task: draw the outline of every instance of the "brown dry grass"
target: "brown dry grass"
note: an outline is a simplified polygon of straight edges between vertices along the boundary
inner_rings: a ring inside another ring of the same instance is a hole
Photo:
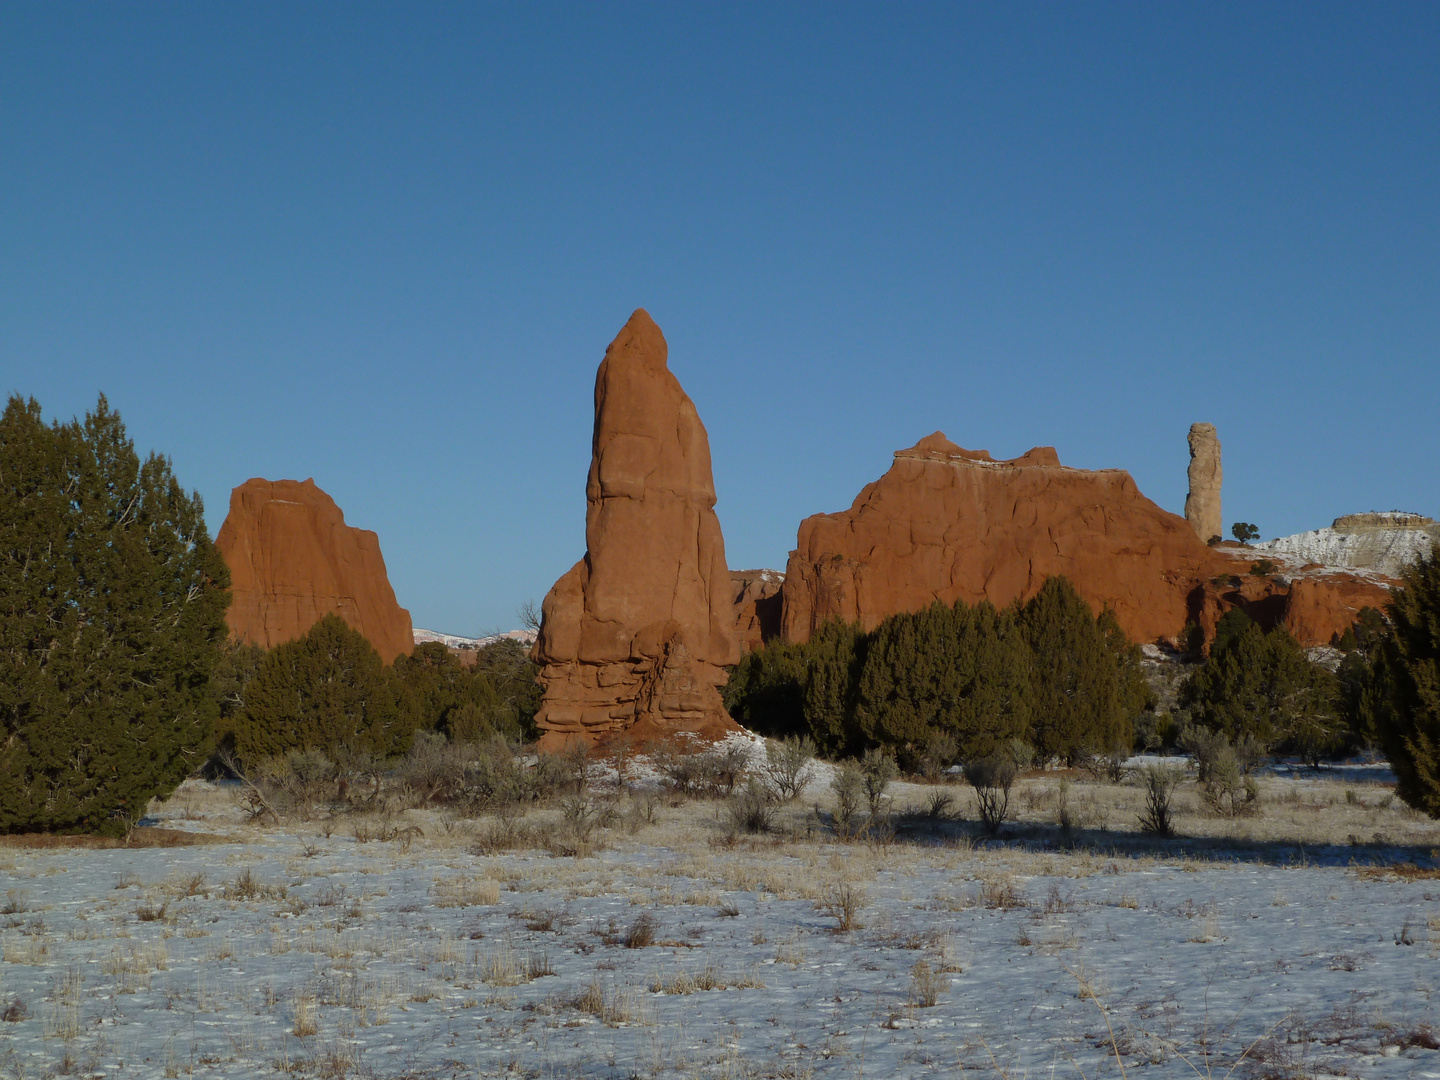
[[[171,848],[235,842],[233,838],[214,834],[160,827],[144,826],[135,829],[128,838],[99,836],[87,834],[61,834],[27,833],[0,835],[0,848],[35,850],[67,848],[88,849],[149,848]]]

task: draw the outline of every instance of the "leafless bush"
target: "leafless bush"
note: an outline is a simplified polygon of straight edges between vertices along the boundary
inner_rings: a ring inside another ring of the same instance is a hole
[[[730,795],[750,767],[751,751],[749,747],[737,742],[730,742],[708,749],[700,749],[692,743],[683,744],[676,740],[670,740],[654,748],[651,755],[652,761],[671,790],[680,795],[716,797]]]
[[[848,882],[840,882],[828,888],[817,903],[818,910],[837,921],[836,932],[847,932],[861,927],[857,919],[860,909],[865,905],[866,897],[863,889]]]
[[[866,750],[860,766],[868,809],[872,821],[878,817],[885,803],[885,794],[889,785],[898,775],[898,767],[893,756],[887,751],[876,749]]]
[[[774,827],[776,809],[771,800],[770,792],[752,778],[743,791],[732,795],[727,805],[727,810],[731,827],[736,830],[751,834],[767,833]]]
[[[927,798],[926,816],[934,820],[938,820],[948,817],[953,804],[953,792],[942,788],[931,792]]]
[[[767,741],[765,759],[759,770],[762,779],[779,801],[789,802],[799,797],[814,777],[814,761],[816,748],[809,736]]]
[[[1138,771],[1145,794],[1145,809],[1140,818],[1141,831],[1161,837],[1168,837],[1174,835],[1173,797],[1175,789],[1184,776],[1184,768],[1176,764],[1165,763],[1147,765]]]
[[[1013,756],[997,753],[966,764],[964,768],[964,775],[976,792],[982,826],[992,836],[998,834],[1008,813],[1009,796],[1017,771]]]
[[[830,785],[836,800],[836,809],[834,817],[835,830],[842,840],[853,838],[858,826],[857,817],[864,792],[864,778],[859,766],[853,762],[846,762],[836,772]]]

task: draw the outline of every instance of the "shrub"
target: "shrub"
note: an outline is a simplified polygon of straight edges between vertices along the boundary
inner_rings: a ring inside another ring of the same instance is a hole
[[[1206,802],[1216,814],[1227,817],[1235,817],[1251,812],[1259,794],[1257,782],[1244,773],[1234,751],[1225,742],[1209,765],[1202,791]]]
[[[982,824],[988,834],[993,836],[998,834],[1008,813],[1008,800],[1017,771],[1013,757],[1009,754],[997,753],[966,764],[963,774],[975,790]]]
[[[866,898],[864,890],[858,886],[844,882],[831,885],[816,904],[820,911],[837,921],[836,932],[847,932],[862,927],[858,920],[858,913],[865,906]]]
[[[791,736],[781,740],[767,739],[765,761],[759,770],[762,778],[778,800],[785,802],[793,801],[801,795],[814,776],[815,744],[806,736]]]
[[[808,676],[809,646],[772,642],[743,656],[731,674],[723,691],[724,704],[731,716],[748,729],[772,738],[805,736],[809,730],[805,716],[805,688]]]
[[[1140,818],[1141,831],[1161,837],[1174,836],[1173,798],[1175,789],[1184,776],[1183,768],[1173,763],[1148,764],[1138,771],[1145,794],[1145,809]]]
[[[845,762],[836,771],[831,782],[831,788],[836,800],[835,825],[837,833],[844,839],[853,835],[857,824],[856,820],[865,788],[865,780],[860,768],[855,762]]]
[[[888,752],[876,748],[866,752],[860,764],[863,786],[870,816],[874,818],[880,814],[888,785],[898,774],[898,768],[894,759]]]
[[[1375,733],[1397,776],[1396,793],[1404,802],[1434,817],[1440,817],[1440,555],[1435,552],[1407,569],[1403,588],[1396,592],[1387,610],[1394,632],[1376,648],[1373,689]]]
[[[204,759],[218,709],[209,684],[226,636],[229,575],[206,530],[201,499],[182,490],[167,459],[153,453],[142,462],[104,396],[82,422],[44,424],[39,404],[11,396],[0,420],[0,720],[6,736],[0,749],[0,830],[90,831],[121,835],[155,796],[167,794]]]
[[[731,827],[737,830],[752,834],[768,833],[773,828],[776,811],[769,794],[759,783],[752,779],[742,791],[732,796],[727,806]]]

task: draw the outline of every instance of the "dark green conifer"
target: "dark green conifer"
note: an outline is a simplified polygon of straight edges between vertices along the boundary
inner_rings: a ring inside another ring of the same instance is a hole
[[[863,737],[855,723],[855,691],[859,673],[863,667],[868,638],[858,624],[848,624],[840,620],[832,620],[821,627],[808,645],[808,670],[804,696],[804,711],[812,736],[822,751],[830,755],[857,754],[867,747]]]
[[[1394,631],[1377,645],[1374,667],[1373,694],[1375,731],[1397,777],[1397,794],[1409,805],[1440,818],[1440,556],[1434,553],[1406,570],[1404,588],[1397,591],[1387,611]]]
[[[332,751],[341,747],[383,758],[406,751],[420,719],[417,703],[406,694],[404,684],[365,637],[335,614],[327,614],[300,638],[276,646],[265,655],[247,689],[244,713],[236,718],[230,733],[234,751],[244,765],[252,765],[263,758],[296,750]]]
[[[1263,752],[1285,746],[1313,762],[1337,747],[1343,738],[1340,710],[1340,684],[1330,672],[1310,662],[1303,648],[1284,627],[1277,627],[1268,634],[1236,608],[1221,618],[1208,660],[1181,685],[1179,700],[1206,727],[1224,734],[1233,745],[1252,742]]]
[[[218,706],[209,685],[226,633],[223,614],[229,602],[228,573],[205,529],[201,499],[182,490],[167,459],[153,453],[141,463],[119,417],[103,398],[83,422],[44,424],[38,403],[11,397],[0,420],[0,718],[6,735],[0,750],[0,829],[119,832],[142,815],[150,797],[166,794],[204,758]]]
[[[1034,711],[1033,743],[1040,761],[1058,757],[1069,762],[1129,747],[1133,741],[1133,718],[1128,712],[1133,700],[1132,688],[1122,682],[1120,664],[1102,627],[1088,603],[1065,577],[1049,577],[1039,591],[1020,611],[1019,620],[1031,648]]]

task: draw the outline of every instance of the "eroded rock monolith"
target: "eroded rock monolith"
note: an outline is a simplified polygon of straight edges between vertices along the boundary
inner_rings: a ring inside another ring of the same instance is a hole
[[[725,666],[738,662],[733,595],[718,518],[707,434],[690,399],[667,367],[667,345],[660,330],[644,310],[637,310],[607,349],[596,376],[592,459],[586,491],[586,555],[552,587],[542,606],[542,623],[532,655],[542,668],[543,702],[535,720],[542,731],[541,749],[555,749],[578,739],[591,745],[624,732],[639,742],[686,732],[713,739],[738,728],[726,713],[718,689],[726,680]]]
[[[399,606],[390,583],[376,533],[348,526],[338,505],[310,479],[271,481],[255,477],[232,491],[229,512],[215,542],[231,573],[233,601],[226,618],[234,638],[268,648],[301,636],[324,615],[334,612],[366,637],[388,664],[414,648],[409,612]]]
[[[1190,460],[1188,471],[1189,488],[1185,506],[1185,518],[1200,539],[1207,543],[1223,536],[1221,500],[1222,471],[1221,448],[1214,424],[1198,422],[1191,425],[1188,437]]]

